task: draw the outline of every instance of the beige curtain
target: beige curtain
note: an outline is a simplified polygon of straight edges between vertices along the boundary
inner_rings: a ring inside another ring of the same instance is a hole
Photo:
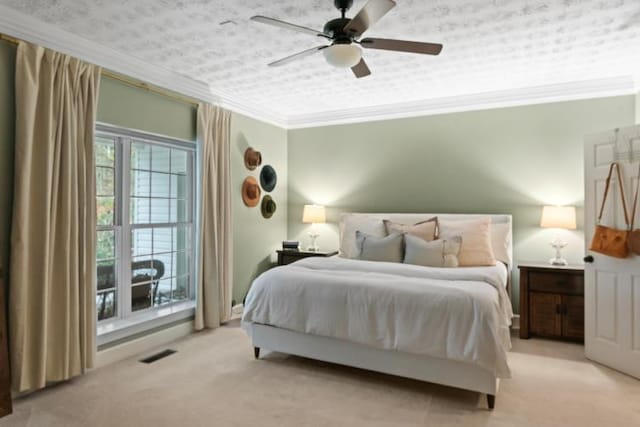
[[[197,300],[195,324],[195,329],[214,328],[231,317],[232,281],[232,234],[231,211],[230,112],[208,104],[200,104],[198,108],[197,127],[198,142],[201,156],[201,181],[199,225]]]
[[[10,344],[13,388],[20,391],[42,388],[49,382],[65,380],[82,373],[93,366],[95,353],[95,178],[93,150],[93,134],[99,85],[100,69],[67,56],[27,43],[20,43],[17,50],[16,65],[16,119],[15,186],[11,243],[10,296]]]

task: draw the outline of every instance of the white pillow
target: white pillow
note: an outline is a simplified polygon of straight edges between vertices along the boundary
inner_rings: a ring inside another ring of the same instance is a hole
[[[495,265],[496,261],[492,247],[491,228],[491,217],[479,217],[479,218],[467,220],[448,220],[439,218],[439,239],[446,239],[456,236],[462,236],[462,244],[458,258],[460,266],[490,266]]]
[[[491,243],[495,259],[502,261],[505,263],[510,263],[511,256],[509,252],[512,243],[511,228],[510,224],[506,223],[491,223]]]
[[[356,259],[359,257],[360,251],[356,241],[356,232],[357,230],[376,237],[386,237],[386,230],[381,219],[368,217],[361,215],[356,215],[344,214],[341,219],[340,226],[340,256],[345,258]]]
[[[462,241],[461,236],[455,236],[445,240],[444,239],[429,241],[423,239],[409,234],[405,234],[405,250],[404,263],[409,264],[434,267],[458,267],[459,264],[458,257]]]

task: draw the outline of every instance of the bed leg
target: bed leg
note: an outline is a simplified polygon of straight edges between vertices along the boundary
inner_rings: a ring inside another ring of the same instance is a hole
[[[487,404],[489,409],[492,410],[494,409],[495,405],[495,395],[488,394],[486,395],[487,399]]]
[[[258,347],[254,347],[254,355],[255,359],[259,359],[260,355],[260,348]]]

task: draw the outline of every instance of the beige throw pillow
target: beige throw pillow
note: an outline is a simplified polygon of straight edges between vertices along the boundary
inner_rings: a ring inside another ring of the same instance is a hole
[[[446,240],[442,239],[429,242],[409,234],[405,234],[405,250],[404,263],[409,264],[433,267],[458,267],[458,256],[462,242],[461,236],[454,236]]]
[[[491,219],[488,217],[480,217],[476,219],[466,220],[445,220],[441,218],[439,222],[439,239],[446,239],[458,236],[462,236],[462,244],[458,258],[460,266],[491,266],[496,264],[491,242]]]
[[[360,249],[359,258],[362,260],[375,261],[394,262],[401,263],[403,259],[403,245],[404,235],[395,233],[382,238],[367,234],[358,230],[356,233],[356,241]]]
[[[415,224],[411,225],[402,224],[390,221],[391,220],[383,220],[387,235],[395,233],[405,233],[419,237],[426,241],[431,241],[435,239],[435,235],[438,222],[436,216],[428,220],[419,222]]]

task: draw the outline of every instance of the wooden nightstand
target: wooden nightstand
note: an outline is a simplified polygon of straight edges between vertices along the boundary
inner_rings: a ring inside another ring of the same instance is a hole
[[[299,251],[293,250],[277,250],[278,256],[277,265],[285,265],[290,264],[294,262],[303,258],[310,257],[327,257],[335,255],[339,252],[338,251],[326,252]]]
[[[520,275],[520,338],[526,339],[532,336],[548,337],[576,341],[584,341],[584,266],[571,265],[567,266],[554,266],[549,264],[535,263],[523,263],[519,265]]]

